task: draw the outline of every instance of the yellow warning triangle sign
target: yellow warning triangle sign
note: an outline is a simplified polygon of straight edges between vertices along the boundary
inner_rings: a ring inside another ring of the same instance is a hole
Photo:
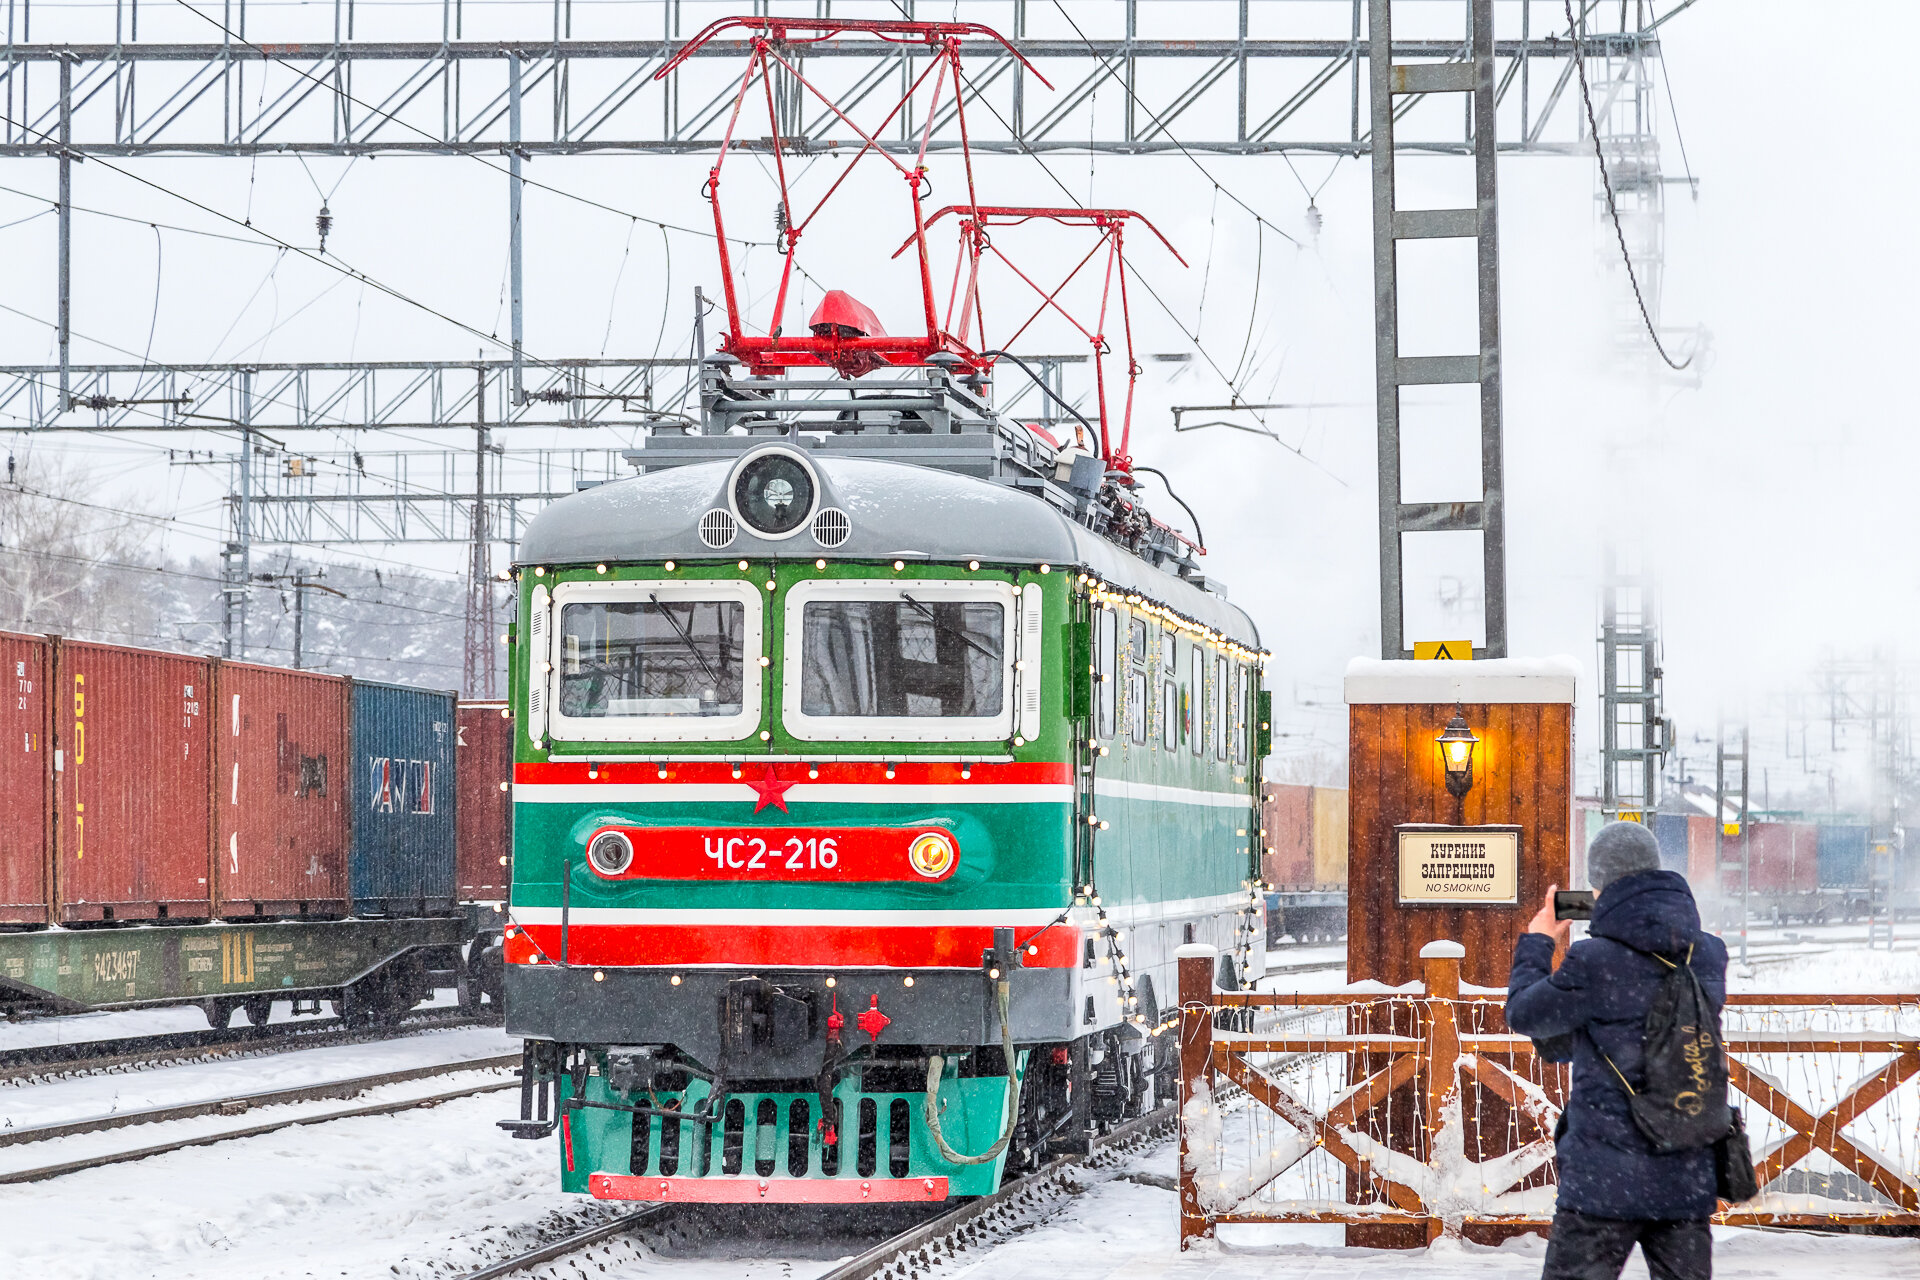
[[[1414,656],[1416,660],[1444,660],[1473,661],[1473,647],[1470,641],[1458,640],[1456,641],[1433,641],[1415,642],[1414,647]]]

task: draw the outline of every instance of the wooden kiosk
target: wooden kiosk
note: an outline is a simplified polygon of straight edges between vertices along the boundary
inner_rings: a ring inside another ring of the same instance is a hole
[[[1514,944],[1551,883],[1570,888],[1573,699],[1578,668],[1570,657],[1544,660],[1408,661],[1355,659],[1344,677],[1350,728],[1348,979],[1397,986],[1423,978],[1422,949],[1433,943],[1459,943],[1461,983],[1505,989]],[[1393,1093],[1363,1121],[1381,1141],[1424,1158],[1422,1102],[1409,1087]],[[1349,1226],[1349,1245],[1418,1248],[1426,1239],[1416,1227]],[[1357,1054],[1354,1069],[1362,1079],[1380,1066]],[[1349,1199],[1370,1198],[1358,1178],[1349,1178]],[[1417,1028],[1395,1026],[1393,1034],[1417,1034]]]

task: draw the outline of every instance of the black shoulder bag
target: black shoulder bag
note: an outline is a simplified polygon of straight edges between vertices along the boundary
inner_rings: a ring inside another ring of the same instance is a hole
[[[1711,1147],[1715,1155],[1717,1196],[1732,1204],[1758,1195],[1750,1146],[1739,1111],[1730,1105],[1726,1059],[1717,1016],[1691,967],[1692,947],[1680,965],[1658,953],[1646,952],[1668,968],[1649,1009],[1642,1035],[1646,1088],[1636,1091],[1603,1050],[1601,1055],[1628,1091],[1632,1120],[1657,1154]]]

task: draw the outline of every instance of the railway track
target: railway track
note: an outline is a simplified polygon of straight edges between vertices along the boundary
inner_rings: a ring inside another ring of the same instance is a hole
[[[420,1010],[389,1026],[353,1026],[336,1017],[291,1022],[33,1046],[0,1052],[0,1084],[27,1084],[118,1070],[130,1070],[386,1039],[422,1031],[498,1023],[497,1017],[476,1016],[455,1008]]]
[[[930,1275],[943,1263],[986,1249],[1052,1215],[1071,1201],[1080,1172],[1103,1166],[1155,1140],[1172,1129],[1176,1109],[1167,1105],[1095,1139],[1087,1156],[1064,1156],[988,1195],[972,1199],[884,1239],[858,1255],[823,1270],[815,1280],[913,1280]],[[501,1280],[570,1257],[634,1232],[652,1234],[682,1225],[682,1220],[701,1211],[701,1206],[651,1204],[464,1275],[460,1280]]]
[[[471,1071],[508,1071],[519,1066],[520,1056],[515,1054],[405,1069],[351,1079],[114,1114],[0,1132],[0,1148],[40,1142],[125,1127],[211,1116],[237,1116],[259,1108],[356,1097],[374,1088]],[[139,1160],[177,1150],[267,1134],[284,1129],[356,1117],[389,1114],[439,1104],[474,1095],[517,1087],[517,1075],[508,1076],[454,1089],[317,1113],[305,1113],[227,1129],[184,1135],[176,1139],[25,1168],[0,1171],[0,1185],[41,1181],[92,1168]]]

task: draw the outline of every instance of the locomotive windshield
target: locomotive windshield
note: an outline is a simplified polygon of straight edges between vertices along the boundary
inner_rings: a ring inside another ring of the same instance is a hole
[[[740,601],[657,599],[567,604],[561,612],[558,711],[566,717],[732,717],[743,712],[744,606]]]
[[[803,612],[802,709],[807,716],[832,717],[987,718],[1001,715],[1005,702],[1005,605],[989,601],[920,600],[907,591],[887,600],[809,600]]]

